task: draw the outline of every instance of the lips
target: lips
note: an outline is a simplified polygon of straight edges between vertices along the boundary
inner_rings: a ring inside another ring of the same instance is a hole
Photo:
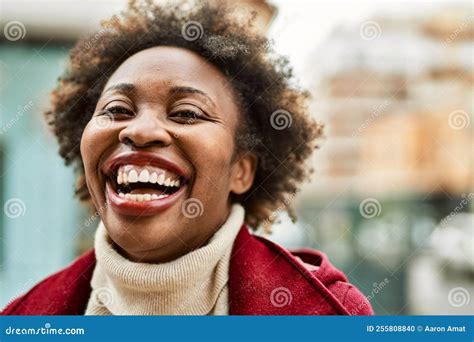
[[[145,216],[153,215],[162,211],[174,204],[180,195],[183,193],[189,178],[185,168],[170,160],[154,153],[146,152],[127,152],[114,157],[108,160],[104,165],[102,170],[106,177],[106,196],[108,201],[114,210],[124,215]]]

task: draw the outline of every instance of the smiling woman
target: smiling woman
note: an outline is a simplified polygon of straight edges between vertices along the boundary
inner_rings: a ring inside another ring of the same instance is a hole
[[[96,208],[110,204],[101,217],[113,241],[119,245],[129,259],[145,262],[160,262],[172,260],[204,244],[227,219],[231,205],[229,193],[242,194],[250,189],[256,169],[256,156],[248,151],[236,151],[234,144],[236,131],[241,115],[236,101],[226,88],[222,87],[225,78],[219,70],[192,51],[177,47],[157,46],[136,53],[121,64],[108,80],[104,91],[98,99],[94,114],[84,129],[81,141],[81,152],[88,189]],[[195,199],[202,206],[203,214],[196,217],[189,218],[181,212],[189,199]]]
[[[304,161],[310,156],[321,128],[308,117],[305,105],[306,93],[292,87],[292,72],[284,58],[274,56],[265,39],[233,19],[231,10],[202,3],[190,9],[181,4],[165,9],[151,2],[131,2],[129,9],[120,17],[113,17],[91,46],[90,39],[81,40],[71,52],[70,64],[53,93],[52,108],[46,114],[59,140],[61,154],[68,164],[75,163],[78,174],[77,193],[82,200],[90,200],[101,219],[96,235],[95,247],[68,267],[45,280],[7,307],[2,314],[90,314],[95,315],[212,314],[372,314],[370,304],[319,251],[303,250],[292,253],[269,241],[251,234],[251,230],[272,217],[271,213],[285,204],[287,196],[294,194],[310,173]],[[199,33],[190,37],[189,24]]]

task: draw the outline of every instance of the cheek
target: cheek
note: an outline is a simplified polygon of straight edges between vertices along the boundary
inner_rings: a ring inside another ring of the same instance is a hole
[[[82,134],[80,147],[84,168],[86,181],[89,191],[89,192],[96,207],[100,206],[105,200],[103,190],[102,178],[99,170],[101,158],[103,158],[105,152],[114,142],[115,135],[113,130],[105,128],[100,125],[99,126],[93,117],[86,126]]]
[[[95,145],[96,139],[96,135],[90,121],[86,126],[82,134],[80,148],[83,161],[86,172],[89,167],[91,163],[95,158],[96,151],[91,147]]]
[[[99,124],[95,118],[92,118],[86,126],[83,132],[81,139],[81,146],[80,146],[82,158],[83,158],[85,168],[97,168],[100,158],[111,143],[113,143],[115,135],[113,131]]]
[[[229,172],[233,154],[234,146],[234,138],[229,132],[221,127],[216,128],[202,129],[198,129],[187,136],[186,143],[186,151],[192,162],[196,170],[196,186],[205,187],[202,191],[206,190],[210,192],[223,191],[228,191],[229,177]],[[206,135],[201,133],[206,131]]]

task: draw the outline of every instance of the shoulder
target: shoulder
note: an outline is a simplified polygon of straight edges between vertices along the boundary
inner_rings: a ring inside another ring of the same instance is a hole
[[[319,251],[310,249],[301,249],[292,252],[273,242],[264,238],[253,235],[246,228],[241,230],[235,242],[231,261],[229,287],[231,295],[231,312],[238,314],[260,314],[309,315],[368,315],[373,314],[371,306],[365,296],[353,285],[348,282],[347,277],[330,263],[325,254]]]
[[[73,315],[82,314],[84,310],[91,292],[90,282],[95,265],[95,255],[93,249],[78,258],[67,267],[41,281],[26,293],[11,302],[0,313],[2,315]]]
[[[310,272],[326,286],[331,293],[333,293],[350,315],[374,315],[372,308],[367,298],[357,287],[350,283],[344,273],[332,265],[326,255],[320,251],[312,249],[300,249],[289,252],[297,259],[302,262],[304,268]]]

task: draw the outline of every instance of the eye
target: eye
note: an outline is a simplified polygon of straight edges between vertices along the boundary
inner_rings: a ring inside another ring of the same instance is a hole
[[[204,116],[194,111],[190,110],[182,110],[172,113],[170,116],[178,121],[180,121],[188,123],[192,123],[198,120],[204,119]]]
[[[103,109],[102,114],[114,116],[124,115],[125,116],[133,116],[134,114],[132,111],[122,106],[116,105],[115,105]]]

